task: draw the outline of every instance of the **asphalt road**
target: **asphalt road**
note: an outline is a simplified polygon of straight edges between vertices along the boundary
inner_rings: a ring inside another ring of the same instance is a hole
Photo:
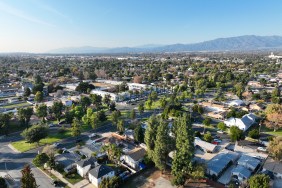
[[[17,153],[14,151],[9,147],[8,146],[9,142],[1,141],[0,142],[0,176],[10,175],[14,180],[14,183],[15,187],[19,187],[20,180],[21,176],[22,176],[20,171],[26,164],[30,164],[35,178],[38,185],[43,188],[53,188],[52,183],[51,185],[52,180],[42,172],[38,169],[32,165],[31,160],[35,157],[37,153],[37,148],[36,150],[32,150],[24,153]],[[17,140],[17,139],[12,137],[12,140]]]

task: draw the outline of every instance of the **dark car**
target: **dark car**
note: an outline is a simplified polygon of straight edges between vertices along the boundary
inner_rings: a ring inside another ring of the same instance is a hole
[[[82,139],[78,139],[77,138],[76,143],[79,143],[83,141]]]

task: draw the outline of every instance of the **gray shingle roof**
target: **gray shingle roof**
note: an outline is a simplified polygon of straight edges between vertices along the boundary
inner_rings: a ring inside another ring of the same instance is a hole
[[[238,161],[238,164],[250,169],[251,170],[255,170],[256,168],[260,163],[261,162],[257,159],[247,155],[242,155]]]
[[[83,160],[82,160],[78,162],[77,161],[77,165],[79,165],[81,167],[85,167],[86,166],[95,164],[95,163],[97,160],[95,158],[91,157],[90,158]]]
[[[127,153],[127,155],[135,161],[139,161],[139,160],[143,159],[144,155],[145,157],[146,151],[146,150],[142,148],[136,148]]]
[[[89,175],[90,174],[96,178],[97,178],[97,179],[102,177],[107,174],[113,171],[114,170],[110,167],[105,165],[100,165],[98,166],[93,169],[89,171]]]
[[[240,165],[239,165],[233,169],[232,170],[232,175],[238,175],[245,178],[246,179],[250,177],[251,175],[251,171],[244,167]]]
[[[207,166],[208,169],[218,174],[223,171],[230,162],[234,162],[238,157],[239,155],[236,153],[232,152],[229,152],[225,153],[221,153],[212,158],[208,163]]]

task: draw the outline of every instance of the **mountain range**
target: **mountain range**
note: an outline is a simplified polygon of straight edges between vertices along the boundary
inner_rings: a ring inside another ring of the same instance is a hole
[[[47,53],[62,54],[68,53],[71,54],[78,54],[101,53],[152,53],[175,52],[199,52],[204,51],[208,52],[219,51],[244,51],[263,50],[282,49],[282,36],[265,36],[247,35],[242,36],[233,37],[225,38],[220,38],[212,40],[197,43],[189,44],[182,44],[160,45],[150,44],[141,46],[133,47],[102,48],[89,46],[77,47],[71,47],[56,49],[47,52]]]

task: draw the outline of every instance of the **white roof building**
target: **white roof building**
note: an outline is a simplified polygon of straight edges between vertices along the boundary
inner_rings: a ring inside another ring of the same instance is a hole
[[[228,119],[225,121],[224,122],[225,125],[229,127],[233,126],[237,126],[240,129],[244,131],[248,130],[256,121],[257,117],[254,114],[250,113],[252,114],[247,114],[245,115],[241,118],[236,118],[232,117]]]
[[[133,89],[137,90],[141,90],[141,89],[145,90],[148,86],[147,84],[131,83],[127,83],[127,84],[129,88],[129,90],[135,90]]]
[[[246,103],[242,100],[238,99],[239,100],[234,100],[229,103],[229,106],[244,106],[245,104]]]
[[[94,94],[102,96],[103,98],[107,95],[110,95],[112,101],[118,101],[118,97],[119,98],[117,94],[104,91],[93,89],[95,90],[91,90],[90,94]]]

